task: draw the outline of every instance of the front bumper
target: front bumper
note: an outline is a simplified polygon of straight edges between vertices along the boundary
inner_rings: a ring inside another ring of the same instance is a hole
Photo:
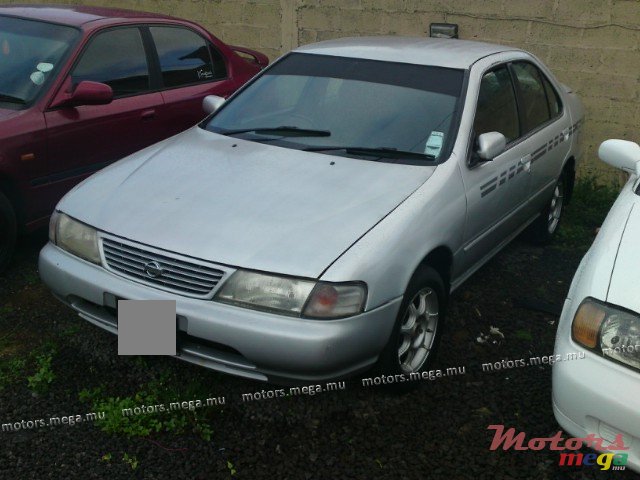
[[[117,317],[113,309],[109,308],[112,298],[132,300],[175,300],[179,341],[177,346],[178,358],[219,371],[253,379],[278,383],[312,382],[347,377],[367,369],[376,362],[379,354],[389,339],[401,301],[401,297],[377,308],[349,318],[336,320],[310,320],[283,316],[236,307],[207,300],[190,298],[155,289],[119,276],[70,254],[49,242],[41,251],[39,259],[40,276],[58,298],[78,312],[82,318],[117,335]]]
[[[585,351],[585,358],[555,363],[553,367],[553,408],[556,419],[562,428],[572,436],[583,438],[591,433],[605,440],[604,445],[615,440],[617,434],[622,434],[625,446],[630,447],[628,451],[613,451],[613,453],[628,453],[627,466],[640,473],[640,373],[599,356],[585,349],[572,341],[566,327],[570,325],[575,311],[568,299],[561,316],[559,333],[556,339],[555,353],[565,358],[567,354]]]

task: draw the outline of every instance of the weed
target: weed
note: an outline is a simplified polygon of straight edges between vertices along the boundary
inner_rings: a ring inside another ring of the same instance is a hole
[[[234,464],[230,461],[228,459],[227,463],[227,467],[229,471],[231,476],[236,476],[234,475],[238,472],[237,471],[234,466]]]
[[[567,206],[560,228],[557,233],[557,239],[554,243],[554,247],[563,250],[573,250],[578,249],[584,251],[588,249],[596,235],[596,231],[601,225],[619,193],[620,189],[618,184],[603,185],[599,183],[595,177],[586,177],[577,179],[572,198],[571,204]]]
[[[36,370],[34,374],[27,377],[28,387],[34,392],[42,394],[46,392],[55,378],[55,375],[51,367],[51,363],[55,352],[51,350],[47,353],[39,354],[36,358]]]
[[[189,429],[198,434],[205,440],[210,441],[213,433],[207,419],[207,414],[212,409],[197,410],[181,409],[173,410],[168,404],[179,398],[187,399],[206,396],[205,394],[193,395],[193,389],[200,390],[191,384],[184,389],[178,391],[173,388],[167,388],[163,382],[169,377],[162,374],[161,379],[143,386],[142,390],[130,396],[122,397],[103,397],[103,388],[85,389],[81,390],[78,395],[81,401],[91,403],[93,410],[105,412],[105,417],[95,422],[105,432],[124,435],[128,437],[144,437],[156,432],[171,432],[180,434]]]
[[[132,470],[136,470],[138,466],[138,461],[135,455],[134,456],[130,456],[126,453],[123,454],[122,460],[130,466]]]

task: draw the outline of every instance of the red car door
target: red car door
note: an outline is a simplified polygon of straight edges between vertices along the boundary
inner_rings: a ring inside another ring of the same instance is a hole
[[[229,96],[239,86],[229,78],[227,64],[223,55],[213,44],[198,33],[186,27],[170,25],[155,25],[148,28],[155,47],[161,71],[162,93],[164,100],[167,135],[173,135],[195,124],[206,116],[201,106],[203,98],[208,95]]]
[[[99,32],[91,38],[75,63],[52,105],[56,104],[59,97],[67,95],[82,81],[86,80],[104,83],[110,86],[114,93],[114,101],[105,105],[64,106],[57,108],[50,108],[45,114],[48,131],[48,146],[51,195],[59,198],[72,186],[86,176],[108,164],[158,141],[166,136],[162,115],[163,99],[153,82],[153,75],[141,28],[134,26],[110,28]]]

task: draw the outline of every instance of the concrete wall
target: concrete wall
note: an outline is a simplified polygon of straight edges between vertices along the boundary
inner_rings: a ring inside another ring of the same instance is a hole
[[[561,81],[570,85],[579,92],[587,108],[588,120],[586,124],[587,156],[581,170],[582,175],[598,175],[604,180],[619,178],[617,174],[597,160],[596,151],[600,142],[611,137],[640,140],[640,0],[333,0],[74,0],[75,4],[113,6],[166,13],[198,21],[226,42],[243,45],[261,50],[273,59],[298,45],[336,37],[383,34],[426,35],[430,22],[447,22],[459,24],[461,38],[496,42],[523,48],[539,56],[555,73]]]

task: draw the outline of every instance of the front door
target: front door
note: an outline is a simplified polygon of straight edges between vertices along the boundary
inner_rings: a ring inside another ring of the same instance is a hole
[[[52,109],[45,113],[48,131],[49,171],[52,189],[60,196],[84,177],[109,164],[162,139],[165,135],[161,122],[163,99],[160,93],[152,91],[151,78],[147,55],[139,27],[115,27],[101,32],[91,38],[72,69],[59,94],[63,96],[84,80],[101,82],[113,87],[114,99],[110,104],[93,106],[68,106]]]
[[[464,248],[463,261],[459,273],[466,271],[506,241],[518,225],[526,221],[525,205],[527,204],[531,184],[530,159],[528,141],[520,141],[521,132],[515,91],[508,65],[501,65],[485,73],[481,82],[472,135],[476,138],[481,134],[489,132],[498,132],[503,134],[507,141],[506,150],[491,161],[479,161],[472,152],[472,158],[466,160],[461,168],[467,196],[467,216],[464,237]]]

